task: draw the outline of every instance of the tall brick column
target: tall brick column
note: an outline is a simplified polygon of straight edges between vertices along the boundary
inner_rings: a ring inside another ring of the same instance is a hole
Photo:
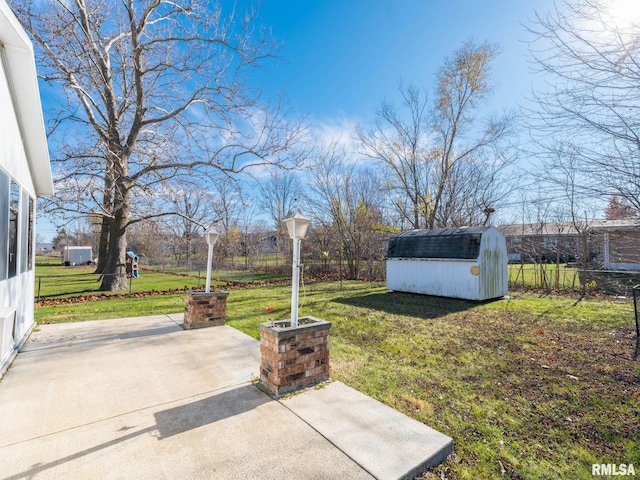
[[[260,324],[260,350],[261,354],[260,377],[261,384],[277,397],[304,387],[329,379],[329,330],[332,323],[312,317],[301,317],[296,328],[290,327],[290,321],[271,322]]]
[[[184,322],[183,327],[186,329],[191,329],[222,325],[225,325],[226,315],[226,303],[229,293],[221,290],[209,292],[210,293],[189,290],[186,294]]]

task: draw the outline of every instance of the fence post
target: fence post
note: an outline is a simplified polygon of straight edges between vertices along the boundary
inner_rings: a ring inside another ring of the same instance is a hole
[[[637,299],[637,290],[640,289],[640,284],[634,286],[632,290],[633,292],[634,305],[635,321],[637,339],[640,339],[640,325],[638,316]]]

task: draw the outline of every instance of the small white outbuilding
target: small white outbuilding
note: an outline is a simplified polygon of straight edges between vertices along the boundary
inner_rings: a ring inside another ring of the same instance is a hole
[[[65,246],[63,250],[63,264],[66,266],[87,265],[92,263],[92,246]]]
[[[466,227],[462,228],[422,230],[411,230],[392,237],[389,242],[386,265],[387,269],[387,286],[389,290],[474,300],[485,300],[505,296],[508,291],[508,261],[505,237],[494,227]]]

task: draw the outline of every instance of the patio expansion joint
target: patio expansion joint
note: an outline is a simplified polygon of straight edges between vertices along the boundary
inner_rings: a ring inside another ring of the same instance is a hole
[[[354,458],[346,451],[329,438],[328,436],[324,434],[311,423],[301,416],[288,406],[286,404],[287,399],[286,397],[282,399],[274,399],[281,405],[285,408],[324,439],[338,450],[348,458],[355,464],[374,478],[377,478],[375,474],[367,468],[360,462]]]

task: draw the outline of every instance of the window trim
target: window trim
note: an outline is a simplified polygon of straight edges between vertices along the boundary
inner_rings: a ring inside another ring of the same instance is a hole
[[[12,179],[10,183],[9,194],[9,228],[7,237],[8,249],[8,267],[7,278],[12,278],[19,275],[19,250],[20,240],[19,236],[20,232],[20,193],[21,189],[18,183]]]

